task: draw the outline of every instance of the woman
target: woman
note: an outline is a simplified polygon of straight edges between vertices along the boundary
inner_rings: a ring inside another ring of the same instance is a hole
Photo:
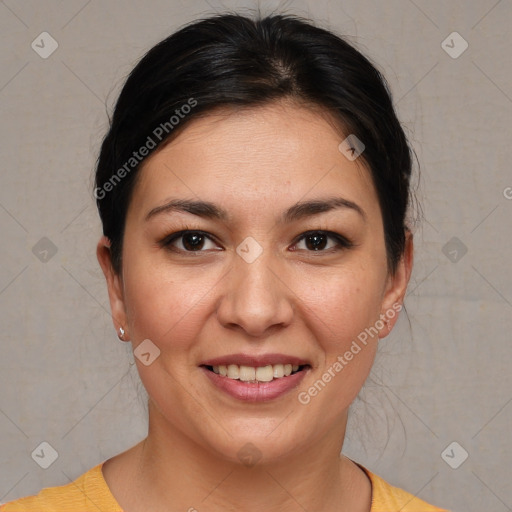
[[[441,510],[391,485],[341,454],[348,411],[370,371],[379,340],[387,336],[397,320],[411,272],[413,241],[406,224],[411,168],[411,154],[382,76],[363,55],[334,34],[289,16],[272,16],[256,21],[232,14],[213,17],[187,26],[152,48],[133,70],[120,95],[97,164],[95,195],[104,231],[96,252],[106,278],[114,324],[121,339],[132,344],[139,373],[149,397],[149,430],[146,440],[88,471],[71,484],[46,490],[3,506],[0,511],[124,511],[129,512],[197,510],[384,512],[424,512]]]

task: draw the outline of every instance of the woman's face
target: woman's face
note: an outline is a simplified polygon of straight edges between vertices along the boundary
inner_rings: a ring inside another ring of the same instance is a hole
[[[211,451],[236,461],[247,450],[258,450],[258,455],[268,459],[306,450],[327,434],[342,435],[348,409],[370,371],[379,338],[387,335],[396,318],[410,272],[410,257],[401,262],[394,277],[388,274],[382,219],[374,186],[361,159],[352,161],[338,148],[344,137],[321,114],[287,103],[275,103],[268,106],[195,120],[172,142],[151,156],[144,164],[128,210],[124,240],[122,276],[115,276],[105,263],[104,238],[98,253],[107,275],[113,315],[123,326],[137,353],[136,364],[153,406],[152,419],[163,431],[176,432]],[[221,375],[229,363],[228,376]],[[246,448],[249,441],[257,448]]]

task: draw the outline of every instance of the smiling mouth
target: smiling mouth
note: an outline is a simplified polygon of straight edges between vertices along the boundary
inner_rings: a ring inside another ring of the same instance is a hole
[[[302,371],[310,367],[308,364],[302,365],[282,364],[268,365],[257,367],[246,366],[242,365],[231,364],[227,365],[215,365],[217,366],[202,365],[210,371],[228,379],[237,380],[248,383],[269,382],[278,379],[285,378]]]

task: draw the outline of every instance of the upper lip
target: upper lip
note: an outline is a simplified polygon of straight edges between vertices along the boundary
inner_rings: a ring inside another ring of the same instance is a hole
[[[248,355],[240,353],[221,356],[201,362],[201,366],[211,366],[228,365],[232,364],[253,367],[261,367],[269,365],[281,364],[304,365],[310,364],[305,360],[295,356],[280,354]]]

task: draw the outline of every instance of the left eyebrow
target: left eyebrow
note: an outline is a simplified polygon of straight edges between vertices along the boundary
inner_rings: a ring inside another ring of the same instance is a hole
[[[352,201],[339,197],[333,197],[324,199],[299,202],[292,206],[283,213],[281,222],[285,223],[294,221],[326,212],[336,209],[350,209],[356,212],[366,221],[366,216],[364,210],[358,205]]]
[[[344,198],[338,197],[332,197],[332,198],[312,200],[299,202],[287,209],[281,216],[281,223],[288,223],[330,211],[336,209],[350,209],[356,212],[366,221],[366,216],[364,211],[360,206],[353,202]],[[149,211],[145,218],[146,221],[159,214],[173,211],[189,213],[203,218],[207,218],[226,221],[229,217],[227,211],[211,202],[180,199],[173,199],[162,205],[157,207]]]

